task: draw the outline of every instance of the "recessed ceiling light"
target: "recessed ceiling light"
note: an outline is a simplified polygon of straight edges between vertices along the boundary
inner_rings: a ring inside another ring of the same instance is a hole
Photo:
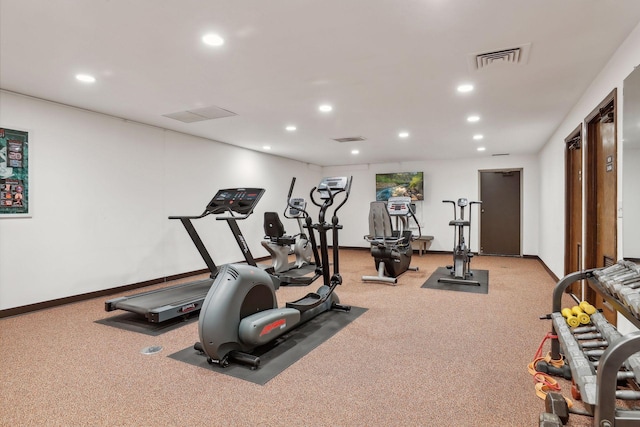
[[[224,39],[220,36],[216,34],[211,33],[203,36],[202,39],[203,43],[204,43],[211,46],[220,46],[224,44]]]
[[[324,105],[321,105],[317,108],[322,112],[329,112],[333,109],[331,105],[327,104],[322,104]]]
[[[470,92],[474,89],[473,85],[469,84],[462,84],[457,87],[457,91],[463,93]]]
[[[351,151],[351,154],[355,155],[359,154],[359,150],[355,149]]]
[[[264,148],[262,149],[267,150],[271,150],[271,147],[267,145],[266,145],[262,147]]]
[[[407,138],[409,135],[409,133],[404,131],[402,132],[401,132],[397,135],[401,138]]]
[[[85,74],[78,74],[75,76],[77,80],[78,80],[85,83],[93,83],[97,80],[93,76]]]
[[[468,116],[467,119],[468,122],[478,122],[480,119],[480,117],[476,115],[470,115],[472,116]]]
[[[296,126],[290,125],[285,127],[286,130],[291,132],[296,130],[297,129]]]
[[[480,140],[484,138],[485,137],[481,134],[475,134],[474,136],[473,134],[473,139],[476,140]]]
[[[485,151],[486,148],[484,147],[479,147],[478,146],[477,151]]]

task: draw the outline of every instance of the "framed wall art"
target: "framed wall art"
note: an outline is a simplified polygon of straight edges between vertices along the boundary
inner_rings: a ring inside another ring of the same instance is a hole
[[[29,135],[27,131],[18,130],[0,127],[0,217],[15,216],[29,216],[30,212],[29,195]]]

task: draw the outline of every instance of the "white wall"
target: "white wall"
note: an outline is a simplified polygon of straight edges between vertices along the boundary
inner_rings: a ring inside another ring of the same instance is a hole
[[[637,211],[633,211],[632,203],[624,204],[624,188],[630,185],[623,182],[622,169],[634,166],[623,162],[622,141],[624,137],[622,119],[624,115],[623,106],[623,81],[640,63],[640,23],[619,48],[552,136],[541,151],[539,156],[541,176],[540,187],[540,237],[539,256],[558,277],[564,276],[564,205],[565,201],[564,186],[564,140],[599,104],[613,89],[617,87],[618,105],[617,129],[618,133],[618,205],[625,208],[623,215],[637,216]],[[628,256],[625,251],[626,244],[625,237],[629,235],[624,229],[622,218],[619,214],[618,225],[618,258]],[[618,316],[618,328],[623,334],[636,330],[623,316]]]
[[[218,189],[228,187],[261,187],[267,190],[254,215],[240,224],[255,257],[268,255],[259,243],[263,236],[262,217],[265,210],[283,211],[291,177],[297,176],[296,194],[305,196],[321,177],[319,167],[238,148],[224,144],[0,91],[0,126],[30,131],[30,190],[31,218],[0,218],[0,310],[114,287],[204,268],[204,264],[179,221],[168,221],[168,215],[199,215]],[[242,256],[226,224],[210,217],[194,222],[217,264],[241,260]]]
[[[625,146],[624,151],[624,180],[622,190],[623,195],[635,195],[635,197],[628,197],[623,200],[623,213],[624,217],[622,233],[623,241],[623,253],[625,257],[636,258],[640,258],[640,220],[637,219],[640,212],[640,191],[637,186],[640,181],[640,152],[640,148],[636,148],[632,149]]]
[[[515,169],[522,168],[523,202],[522,208],[523,232],[523,254],[536,255],[538,251],[538,236],[539,176],[537,156],[506,156],[494,157],[480,156],[474,159],[423,161],[323,168],[323,175],[353,175],[352,194],[348,203],[342,210],[340,216],[344,229],[340,237],[340,244],[346,246],[369,247],[362,237],[368,233],[368,215],[370,202],[375,200],[375,174],[394,172],[424,172],[424,201],[417,203],[417,217],[421,224],[423,234],[435,236],[430,249],[437,250],[451,251],[453,247],[453,232],[448,224],[453,215],[451,205],[444,205],[441,200],[465,197],[471,200],[477,200],[479,192],[479,171],[497,169]],[[477,251],[479,240],[477,225],[472,231],[472,250]],[[473,223],[478,224],[478,209],[474,206]]]
[[[451,250],[454,238],[448,224],[451,214],[449,207],[442,204],[443,199],[463,197],[476,198],[478,193],[478,170],[523,167],[523,249],[525,254],[537,254],[538,169],[534,156],[487,157],[454,161],[434,161],[322,168],[190,136],[10,93],[0,92],[1,126],[30,131],[30,198],[32,218],[0,218],[0,310],[81,294],[204,268],[204,264],[180,223],[168,220],[167,216],[199,214],[216,191],[224,187],[257,186],[267,190],[254,215],[240,224],[255,257],[268,255],[261,245],[263,212],[269,210],[282,212],[291,177],[297,176],[295,195],[305,197],[322,175],[354,175],[352,197],[341,212],[341,222],[345,227],[340,236],[340,245],[368,247],[363,237],[368,231],[367,221],[369,204],[375,197],[375,174],[379,172],[420,171],[425,172],[425,201],[419,203],[418,214],[425,234],[435,235],[432,250]],[[225,223],[208,218],[194,222],[217,264],[241,260],[241,254]],[[471,239],[477,251],[478,233]],[[284,225],[295,230],[294,223]]]
[[[461,197],[476,198],[478,193],[478,170],[523,168],[523,254],[538,255],[557,276],[564,274],[564,139],[614,88],[618,88],[619,110],[618,121],[622,116],[622,81],[640,61],[640,29],[639,25],[621,46],[537,156],[482,157],[455,161],[431,161],[321,168],[102,115],[0,91],[0,126],[30,131],[31,218],[0,219],[0,310],[113,287],[203,268],[203,263],[179,222],[166,220],[168,215],[200,213],[218,188],[238,186],[258,186],[268,189],[255,214],[241,225],[256,257],[266,255],[259,242],[262,236],[262,213],[267,210],[282,211],[291,176],[298,176],[296,195],[305,196],[323,175],[354,175],[352,198],[341,212],[341,245],[367,247],[362,237],[366,234],[369,203],[375,196],[375,172],[421,171],[425,172],[425,199],[418,210],[424,233],[436,236],[431,249],[450,250],[454,239],[448,225],[451,213],[440,200]],[[237,261],[241,256],[225,223],[202,220],[195,223],[217,263]],[[623,226],[619,221],[619,254],[623,254]],[[473,249],[477,250],[478,234],[472,240]],[[619,141],[622,137],[622,124],[618,122]]]
[[[565,202],[564,185],[564,140],[598,105],[613,89],[617,87],[618,103],[618,146],[619,152],[618,165],[622,165],[622,148],[623,128],[622,124],[623,110],[623,81],[640,62],[640,26],[639,24],[616,52],[542,149],[539,156],[541,176],[540,187],[540,235],[539,256],[558,277],[564,276],[564,206]],[[618,223],[618,257],[624,256],[623,247],[624,234],[621,219]],[[621,167],[618,167],[618,198],[621,203],[623,198]],[[627,216],[635,213],[627,211]]]

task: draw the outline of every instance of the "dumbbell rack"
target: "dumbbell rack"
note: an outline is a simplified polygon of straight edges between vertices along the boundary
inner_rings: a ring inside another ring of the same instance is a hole
[[[584,344],[589,342],[581,340],[584,336],[575,337],[561,313],[562,298],[565,291],[572,283],[583,280],[635,326],[640,329],[640,288],[634,289],[628,281],[615,279],[624,276],[624,269],[635,268],[640,271],[635,264],[625,261],[620,261],[612,267],[586,270],[571,273],[559,281],[553,291],[552,318],[552,333],[559,338],[551,340],[551,359],[558,360],[562,352],[571,370],[572,376],[587,411],[594,415],[594,426],[605,427],[636,426],[640,425],[640,411],[620,409],[616,408],[616,398],[640,399],[640,392],[625,390],[617,390],[619,372],[624,366],[624,375],[628,378],[634,377],[640,382],[640,353],[640,332],[634,332],[624,336],[599,313],[594,313],[590,318],[599,339],[605,341],[608,345],[601,355],[597,364],[591,361],[590,356],[594,351]]]

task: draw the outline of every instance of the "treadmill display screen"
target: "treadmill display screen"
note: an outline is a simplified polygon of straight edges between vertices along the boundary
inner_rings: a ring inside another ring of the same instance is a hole
[[[234,189],[229,189],[219,190],[207,206],[207,210],[213,213],[221,213],[229,210],[244,215],[251,213],[264,193],[265,189],[255,188],[236,188]]]

